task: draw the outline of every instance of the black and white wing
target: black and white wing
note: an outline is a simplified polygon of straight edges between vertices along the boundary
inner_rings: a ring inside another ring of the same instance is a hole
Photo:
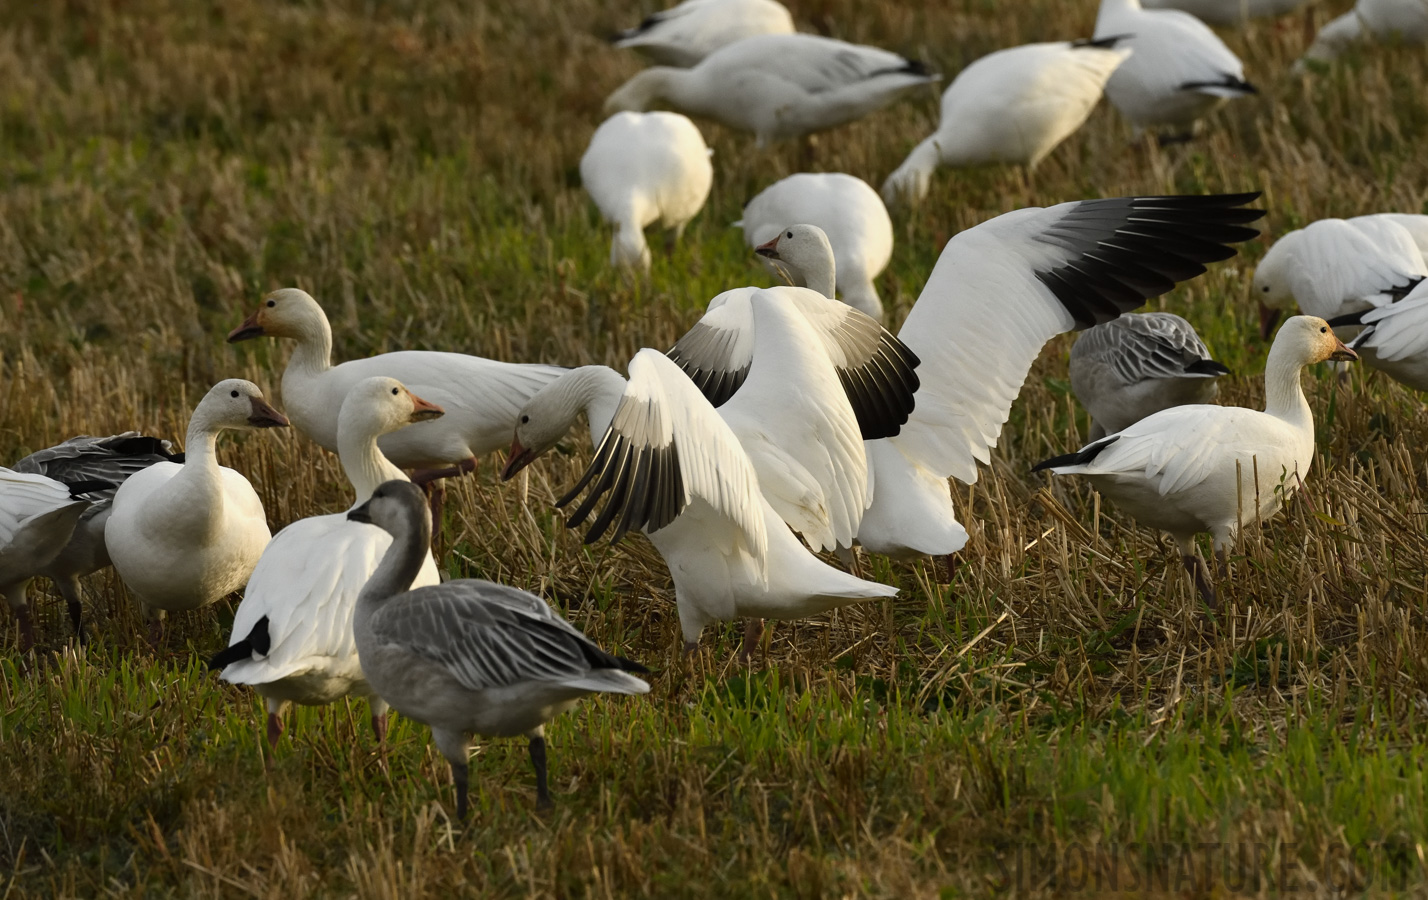
[[[1244,208],[1257,194],[1118,198],[1081,201],[1011,212],[956,235],[947,245],[898,336],[920,358],[922,385],[914,412],[894,441],[904,453],[941,475],[950,475],[970,484],[977,478],[976,462],[987,462],[1029,371],[1045,344],[1059,333],[1107,322],[1205,271],[1205,264],[1234,256],[1232,245],[1258,235],[1244,225],[1263,216],[1262,211]]]
[[[107,501],[128,477],[158,462],[167,461],[182,462],[182,454],[172,454],[172,446],[168,441],[131,431],[107,437],[77,436],[53,447],[38,451],[18,461],[14,466],[15,471],[44,475],[66,484],[93,482],[109,483],[110,487],[85,492],[90,499]]]
[[[1073,366],[1080,361],[1094,361],[1106,367],[1122,385],[1133,385],[1147,380],[1190,377],[1212,377],[1229,373],[1228,368],[1210,358],[1209,350],[1187,320],[1171,313],[1157,312],[1142,314],[1126,315],[1084,331],[1073,345],[1071,359]]]

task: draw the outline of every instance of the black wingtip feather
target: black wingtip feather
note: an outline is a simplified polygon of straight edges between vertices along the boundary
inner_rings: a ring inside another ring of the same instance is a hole
[[[1372,310],[1362,310],[1357,312],[1342,315],[1328,319],[1327,324],[1333,328],[1344,326],[1356,326],[1364,324],[1362,321],[1364,314]]]
[[[1071,42],[1071,49],[1093,48],[1098,49],[1113,49],[1118,42],[1131,39],[1134,34],[1121,34],[1099,38],[1075,40]]]
[[[206,664],[209,671],[221,670],[234,663],[248,659],[255,653],[261,656],[266,656],[271,648],[271,641],[269,631],[269,618],[263,615],[246,637],[211,657]]]
[[[72,499],[82,499],[83,494],[98,493],[113,490],[116,486],[113,482],[102,480],[82,480],[65,483]]]
[[[1200,359],[1186,366],[1185,371],[1192,374],[1221,376],[1231,374],[1231,370],[1223,364],[1213,359]]]
[[[1032,473],[1059,467],[1077,465],[1083,465],[1092,461],[1102,451],[1118,439],[1120,435],[1113,435],[1097,441],[1072,453],[1050,458],[1035,465],[1032,469]]]

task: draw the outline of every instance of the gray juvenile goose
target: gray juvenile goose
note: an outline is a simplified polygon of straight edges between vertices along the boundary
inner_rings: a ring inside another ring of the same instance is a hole
[[[537,779],[538,807],[550,806],[543,724],[590,693],[644,694],[650,685],[628,673],[648,671],[638,663],[606,653],[566,622],[540,598],[510,586],[470,578],[410,590],[430,547],[430,520],[422,490],[408,482],[393,480],[380,485],[369,500],[347,513],[350,520],[377,525],[391,534],[394,541],[357,599],[354,632],[361,668],[372,690],[403,715],[430,725],[435,743],[452,767],[457,793],[457,817],[464,818],[467,811],[469,734],[502,738],[527,734]]]

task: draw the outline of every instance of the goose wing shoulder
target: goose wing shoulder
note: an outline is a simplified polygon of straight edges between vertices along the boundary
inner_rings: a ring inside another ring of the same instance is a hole
[[[1011,212],[956,235],[947,245],[898,336],[921,360],[921,384],[915,410],[894,441],[906,453],[939,475],[974,483],[977,462],[986,462],[1031,367],[1047,341],[1058,334],[1108,321],[1204,272],[1206,263],[1234,256],[1232,245],[1258,235],[1244,224],[1260,218],[1262,211],[1244,208],[1257,194],[1169,197],[1139,197],[1081,201]]]
[[[911,76],[915,79],[931,80],[932,76],[921,63],[882,49],[809,34],[772,34],[752,37],[728,45],[710,56],[700,68],[709,67],[736,73],[754,71],[778,80],[809,94],[818,94],[851,88],[884,76]]]
[[[1370,348],[1377,359],[1391,362],[1428,356],[1428,281],[1423,281],[1401,301],[1362,313],[1360,320],[1366,327],[1362,333],[1351,341],[1350,346],[1356,349],[1362,347]]]
[[[1164,92],[1199,89],[1213,92],[1214,87],[1231,88],[1236,84],[1243,86],[1243,63],[1205,23],[1189,13],[1178,10],[1138,11],[1131,20],[1107,22],[1104,28],[1098,21],[1095,37],[1102,38],[1119,33],[1134,35],[1131,41],[1137,60],[1137,77],[1154,81],[1156,89]]]
[[[559,617],[540,599],[509,587],[471,578],[411,590],[381,607],[370,619],[370,630],[377,645],[394,645],[439,665],[468,690],[483,691],[534,682],[569,683],[587,678],[593,670],[644,671],[638,664],[607,653]],[[630,676],[628,694],[649,691],[645,683]]]
[[[587,532],[585,542],[597,540],[613,523],[615,542],[632,528],[654,533],[670,524],[694,502],[702,503],[737,532],[736,542],[767,572],[768,539],[756,472],[734,433],[679,367],[662,353],[649,349],[640,351],[630,362],[628,385],[584,475],[556,505],[565,507],[588,488],[589,492],[570,516],[571,527],[583,523],[603,497],[604,505]]]
[[[88,481],[108,482],[112,487],[95,493],[110,498],[117,487],[135,473],[157,462],[166,461],[180,461],[181,457],[172,453],[172,445],[166,441],[132,431],[106,437],[78,436],[19,460],[14,467],[15,471],[41,474],[65,483]]]
[[[1202,365],[1197,371],[1187,368],[1210,359],[1209,350],[1189,323],[1181,317],[1166,313],[1148,313],[1140,315],[1127,315],[1104,325],[1088,329],[1079,336],[1071,351],[1072,366],[1081,360],[1098,362],[1107,367],[1122,385],[1131,385],[1154,379],[1201,377],[1225,374],[1225,367],[1218,364]]]

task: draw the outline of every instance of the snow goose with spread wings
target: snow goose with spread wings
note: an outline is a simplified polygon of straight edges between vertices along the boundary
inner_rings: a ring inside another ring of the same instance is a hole
[[[1227,367],[1211,358],[1209,350],[1188,320],[1165,311],[1139,314],[1127,314],[1082,332],[1071,349],[1068,372],[1073,392],[1092,418],[1089,436],[1092,441],[1118,431],[1158,411],[1178,405],[1209,403],[1217,394],[1217,377],[1230,373]]]
[[[376,525],[391,536],[390,546],[357,598],[352,627],[363,673],[376,693],[405,716],[430,725],[435,743],[452,767],[457,794],[457,819],[464,819],[468,809],[469,736],[508,737],[526,734],[537,779],[537,803],[542,808],[550,806],[544,724],[592,693],[645,694],[650,686],[632,673],[648,672],[642,665],[604,651],[570,625],[540,598],[510,586],[465,578],[417,588],[412,585],[429,563],[430,525],[420,490],[406,481],[392,481],[378,487],[369,500],[345,514],[349,520]]]
[[[979,59],[960,72],[942,95],[939,128],[921,142],[885,181],[881,193],[887,204],[920,203],[929,191],[932,174],[938,166],[963,167],[1000,163],[1021,165],[1032,171],[1061,142],[1082,126],[1100,100],[1108,79],[1131,54],[1122,35],[1111,35],[1098,40],[1031,44],[997,51]]]
[[[385,734],[387,707],[363,679],[351,626],[357,596],[392,542],[386,533],[349,521],[344,512],[300,519],[280,531],[267,546],[253,571],[233,622],[229,646],[209,660],[209,670],[221,670],[224,682],[251,685],[266,702],[268,742],[275,747],[283,731],[282,713],[292,703],[310,706],[326,705],[350,695],[368,698],[374,734],[380,743]],[[362,503],[384,482],[408,480],[381,452],[377,439],[410,424],[434,420],[444,414],[440,408],[416,396],[396,379],[377,376],[360,381],[345,397],[338,424],[339,459],[355,494],[354,508]],[[419,587],[441,581],[429,551],[413,583]]]
[[[658,65],[687,68],[696,65],[714,51],[742,39],[763,34],[792,34],[796,30],[788,9],[774,0],[685,0],[675,6],[649,16],[636,27],[619,32],[610,39],[615,47],[634,50]]]
[[[1305,366],[1328,360],[1348,361],[1357,358],[1335,335],[1323,318],[1298,315],[1287,320],[1276,336],[1265,367],[1265,411],[1209,405],[1178,406],[1149,416],[1120,432],[1090,443],[1077,452],[1040,462],[1034,470],[1087,476],[1095,488],[1142,524],[1171,534],[1204,602],[1214,608],[1217,596],[1204,562],[1196,553],[1194,535],[1209,532],[1222,570],[1227,548],[1244,525],[1272,517],[1309,474],[1315,446],[1312,412],[1302,390],[1300,375]]]
[[[638,73],[607,98],[605,111],[644,111],[659,105],[755,134],[759,147],[851,122],[884,107],[909,90],[939,80],[921,63],[881,49],[808,34],[773,34],[747,38],[719,49],[690,69],[657,66]]]

